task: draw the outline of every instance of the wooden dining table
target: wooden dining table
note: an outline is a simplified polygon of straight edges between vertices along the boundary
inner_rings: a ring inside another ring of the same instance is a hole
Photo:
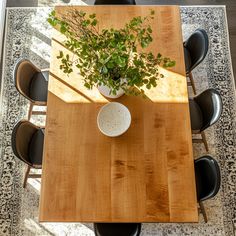
[[[115,100],[110,100],[101,95],[95,86],[91,91],[84,87],[82,78],[76,69],[68,76],[59,69],[60,62],[57,58],[60,50],[66,53],[71,54],[63,45],[64,36],[54,29],[52,41],[52,52],[49,82],[42,173],[42,180],[40,200],[39,221],[44,222],[198,222],[198,216],[193,153],[186,75],[185,70],[180,11],[179,6],[108,6],[59,6],[55,8],[57,17],[70,16],[71,11],[82,10],[87,13],[96,13],[100,29],[113,27],[118,29],[134,17],[148,15],[151,9],[155,11],[154,20],[151,22],[153,41],[146,50],[155,54],[159,53],[176,61],[176,66],[168,70],[160,68],[160,72],[164,74],[164,78],[159,79],[157,87],[146,91],[147,99],[140,96],[123,96]],[[112,138],[106,136],[99,131],[97,124],[97,115],[102,106],[112,101],[116,101],[123,104],[129,109],[132,119],[130,128],[123,135]]]

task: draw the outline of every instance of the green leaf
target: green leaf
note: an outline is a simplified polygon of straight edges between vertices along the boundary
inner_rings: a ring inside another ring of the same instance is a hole
[[[150,34],[151,33],[153,32],[150,26],[147,28],[147,30]]]
[[[85,82],[84,85],[86,88],[91,89],[91,87],[89,83]]]
[[[87,20],[83,20],[85,21],[82,21],[82,26],[86,27],[88,24],[87,25]]]
[[[135,38],[135,37],[132,33],[130,36],[130,40],[134,40]]]
[[[63,57],[63,53],[64,52],[60,51],[58,57],[57,55],[57,59],[59,59]]]
[[[52,18],[47,18],[47,21],[50,22],[48,23],[52,25],[53,23],[53,22]]]
[[[168,65],[168,67],[172,67],[176,65],[176,61],[170,61]]]
[[[90,15],[89,16],[90,19],[94,19],[96,16],[96,14],[94,13]]]
[[[64,26],[66,25],[61,25],[60,30],[60,31],[63,35],[67,30],[68,29]]]
[[[88,66],[88,62],[85,61],[83,64],[84,67],[87,67]]]
[[[142,48],[146,48],[148,45],[148,43],[144,40],[141,41],[141,46]]]
[[[79,11],[78,15],[79,13],[79,16],[83,17],[87,14],[81,10],[82,11]]]
[[[114,68],[114,63],[111,61],[110,61],[106,64],[107,68],[112,69],[110,68]]]
[[[52,16],[55,16],[55,11],[54,9],[51,13]]]
[[[52,18],[48,18],[47,20],[49,23],[50,24],[54,27],[57,25],[57,20]]]
[[[108,70],[106,66],[103,66],[102,71],[103,74],[107,74],[108,72]]]
[[[83,67],[79,64],[76,64],[76,67],[80,69]]]
[[[92,26],[96,26],[98,22],[97,19],[94,19],[91,23]]]

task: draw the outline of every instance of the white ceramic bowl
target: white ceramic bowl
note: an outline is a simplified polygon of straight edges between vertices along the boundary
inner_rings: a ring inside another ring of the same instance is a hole
[[[127,107],[126,108],[123,104],[116,102],[112,102],[103,106],[100,110],[97,117],[97,122],[99,130],[105,135],[111,137],[115,137],[120,135],[127,131],[131,123],[131,115]]]

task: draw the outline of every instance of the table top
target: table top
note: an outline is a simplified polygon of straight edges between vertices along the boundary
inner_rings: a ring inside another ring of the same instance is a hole
[[[76,70],[68,77],[59,68],[60,63],[57,57],[59,50],[67,51],[61,43],[64,38],[55,30],[52,42],[52,57],[51,61],[45,135],[39,220],[43,222],[197,222],[198,218],[191,131],[187,87],[185,71],[179,6],[74,6],[72,7],[56,7],[56,14],[60,16],[67,14],[70,10],[81,9],[90,13],[96,13],[101,28],[114,27],[120,28],[129,20],[135,16],[146,16],[151,9],[155,10],[155,19],[152,24],[153,34],[153,42],[147,50],[167,56],[176,61],[176,66],[169,71],[162,69],[165,78],[160,79],[156,88],[146,91],[147,99],[139,97],[125,95],[115,100],[123,104],[129,109],[132,119],[131,125],[127,132],[116,138],[105,137],[99,130],[97,126],[97,115],[101,107],[109,101],[98,92],[97,88],[87,90]]]

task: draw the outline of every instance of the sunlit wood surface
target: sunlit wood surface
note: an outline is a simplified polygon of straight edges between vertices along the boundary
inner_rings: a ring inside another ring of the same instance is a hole
[[[176,60],[176,67],[169,71],[162,70],[165,77],[159,81],[157,88],[146,92],[148,98],[121,96],[117,101],[127,106],[131,113],[132,123],[128,131],[120,137],[110,138],[103,135],[98,129],[96,119],[100,108],[109,101],[94,88],[91,92],[84,87],[81,78],[76,70],[68,77],[59,68],[60,63],[56,57],[60,49],[66,51],[60,43],[64,39],[56,30],[52,42],[52,56],[50,72],[47,114],[44,149],[42,186],[40,200],[40,213],[39,220],[49,222],[192,222],[198,221],[196,193],[195,186],[188,98],[185,74],[179,7],[173,6],[83,6],[78,7],[56,7],[56,14],[60,16],[67,14],[69,10],[82,9],[87,12],[96,14],[102,28],[113,27],[121,27],[134,16],[146,16],[151,8],[156,11],[154,23],[152,25],[154,41],[148,49],[154,53],[160,52],[164,55]]]

